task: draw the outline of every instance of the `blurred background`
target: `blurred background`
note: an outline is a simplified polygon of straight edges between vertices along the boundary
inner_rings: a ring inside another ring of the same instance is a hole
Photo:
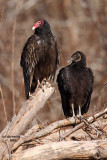
[[[13,115],[18,112],[18,111],[25,102],[24,88],[23,81],[22,69],[20,66],[20,59],[22,50],[25,43],[29,37],[33,34],[32,27],[35,21],[39,18],[43,18],[47,20],[51,26],[51,29],[57,40],[59,48],[60,56],[60,64],[57,72],[58,74],[59,69],[67,65],[67,61],[73,52],[78,50],[82,51],[86,54],[87,62],[87,66],[91,68],[94,74],[95,79],[91,105],[89,110],[88,115],[92,115],[101,110],[107,106],[107,42],[107,0],[44,0],[0,0],[0,93],[0,131],[4,128],[8,120],[10,121]],[[56,82],[53,83],[56,89],[55,94],[49,99],[45,106],[38,114],[35,119],[33,123],[38,122],[45,124],[50,123],[54,121],[59,120],[64,118],[63,112],[61,106],[61,101],[59,93]],[[7,113],[7,121],[6,119],[6,112]]]

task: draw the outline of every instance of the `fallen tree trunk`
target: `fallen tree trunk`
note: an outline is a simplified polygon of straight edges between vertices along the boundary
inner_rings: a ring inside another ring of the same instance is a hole
[[[17,153],[12,155],[13,159],[18,160],[36,160],[34,159],[40,160],[38,159],[45,160],[59,160],[76,159],[74,160],[81,159],[90,159],[88,160],[95,159],[107,159],[107,138],[106,140],[102,140],[86,141],[67,141],[55,142],[47,144],[46,144],[36,147],[31,148]]]

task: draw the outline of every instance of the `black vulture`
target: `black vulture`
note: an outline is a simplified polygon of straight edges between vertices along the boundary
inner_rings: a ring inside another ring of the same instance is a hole
[[[52,83],[54,80],[54,79],[57,67],[59,62],[58,57],[58,51],[57,42],[51,31],[49,23],[46,20],[42,19],[38,19],[32,28],[34,30],[35,30],[34,34],[29,38],[25,44],[22,52],[20,64],[23,69],[24,82],[25,86],[25,94],[27,99],[28,99],[31,92],[32,94],[35,90],[38,84],[40,84],[43,79],[49,79]]]
[[[89,108],[91,98],[92,90],[93,92],[93,87],[94,77],[92,72],[91,69],[86,67],[86,58],[84,54],[80,51],[76,51],[71,57],[69,61],[70,63],[71,64],[61,69],[57,77],[58,87],[60,92],[62,103],[62,107],[64,112],[64,116],[65,114],[66,118],[74,116],[72,117],[74,117],[77,115],[81,118],[83,114],[87,112]]]

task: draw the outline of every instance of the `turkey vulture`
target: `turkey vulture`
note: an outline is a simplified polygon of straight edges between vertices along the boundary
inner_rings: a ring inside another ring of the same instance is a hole
[[[42,83],[41,82],[44,78],[48,79],[52,82],[53,82],[58,64],[58,51],[57,42],[51,31],[49,23],[46,20],[42,19],[38,19],[32,28],[34,30],[35,30],[34,34],[29,38],[25,44],[22,52],[20,64],[23,69],[24,82],[25,86],[25,93],[27,100],[29,97],[30,93],[32,93],[34,92],[36,88],[38,83]]]
[[[62,109],[63,107],[64,115],[67,117],[65,118],[73,116],[74,117],[78,114],[81,119],[82,115],[80,114],[83,114],[87,112],[89,108],[93,86],[94,78],[91,69],[86,67],[86,59],[85,54],[80,51],[76,51],[71,57],[69,61],[71,64],[61,69],[57,77],[58,87],[60,92],[62,103]]]

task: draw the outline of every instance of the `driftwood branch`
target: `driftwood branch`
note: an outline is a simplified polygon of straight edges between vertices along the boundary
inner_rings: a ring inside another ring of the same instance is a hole
[[[33,96],[33,98],[29,99],[21,109],[18,114],[15,120],[14,121],[14,122],[9,130],[6,134],[11,135],[12,135],[16,136],[21,134],[27,126],[34,118],[35,116],[44,105],[47,99],[52,95],[54,91],[53,86],[52,88],[48,82],[46,82],[48,83],[37,90],[37,91]]]
[[[10,142],[9,136],[11,139],[11,137],[15,137],[20,136],[20,134],[24,131],[27,126],[34,118],[41,108],[43,108],[44,105],[47,99],[54,93],[54,89],[50,84],[49,82],[46,82],[46,84],[42,84],[42,88],[38,88],[37,90],[30,99],[26,101],[26,102],[24,106],[23,105],[19,112],[17,116],[14,118],[12,120],[6,127],[2,132],[0,136],[2,143],[4,143],[6,144],[5,147],[2,147],[2,145],[0,145],[0,160],[2,156],[2,154],[6,154],[3,152],[7,151],[7,147],[8,148],[10,149],[15,142]]]
[[[64,141],[51,143],[43,145],[36,147],[31,148],[17,153],[12,155],[13,159],[18,160],[36,160],[34,159],[40,160],[38,159],[45,160],[55,160],[76,159],[74,160],[81,159],[107,159],[107,139],[105,140],[87,141]]]
[[[62,127],[72,124],[75,124],[75,120],[72,116],[71,118],[58,121],[51,124],[45,128],[41,130],[38,132],[31,132],[33,133],[29,132],[30,134],[27,133],[23,136],[25,137],[22,137],[16,142],[12,148],[12,150],[15,150],[17,147],[26,142],[31,141],[31,140],[40,138],[49,134],[56,129]]]
[[[16,149],[17,147],[26,142],[30,141],[34,139],[40,138],[47,135],[48,134],[49,134],[54,130],[58,128],[66,126],[71,124],[75,124],[75,120],[72,116],[71,118],[58,121],[51,124],[45,128],[36,133],[34,132],[31,134],[30,135],[28,134],[21,138],[16,142],[12,148],[12,150]],[[79,124],[72,129],[66,134],[65,134],[62,136],[61,136],[60,140],[62,140],[68,136],[72,133],[81,128],[84,126],[84,122],[83,122]],[[106,109],[98,113],[92,117],[89,117],[87,121],[90,123],[94,122],[95,120],[96,119],[103,115],[107,112],[107,107]]]

